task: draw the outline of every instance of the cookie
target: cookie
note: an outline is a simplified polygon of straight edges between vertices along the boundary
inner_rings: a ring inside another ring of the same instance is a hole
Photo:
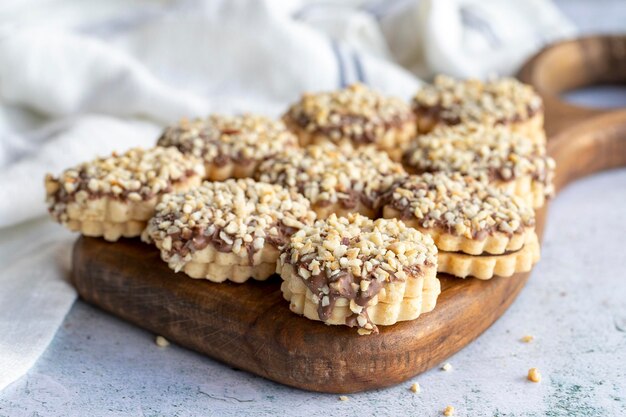
[[[292,311],[312,320],[320,320],[327,324],[357,326],[359,334],[378,333],[377,325],[391,325],[399,321],[414,320],[421,314],[433,310],[440,291],[440,283],[436,277],[437,263],[437,250],[431,238],[397,220],[380,219],[373,220],[358,214],[352,214],[347,217],[338,217],[334,214],[325,220],[319,220],[293,234],[281,251],[276,271],[284,279],[281,289]]]
[[[438,272],[442,272],[463,278],[470,276],[485,280],[497,276],[509,277],[518,272],[523,272],[530,271],[533,265],[537,263],[540,259],[540,248],[537,235],[533,232],[526,235],[526,241],[523,247],[517,251],[505,252],[504,254],[496,255],[483,254],[481,255],[469,255],[465,253],[440,251],[438,258]]]
[[[103,236],[106,240],[114,241],[122,237],[135,237],[141,234],[163,194],[175,191],[183,191],[200,184],[205,173],[203,164],[195,158],[187,158],[174,148],[155,147],[147,150],[136,148],[121,154],[114,153],[110,156],[96,159],[66,170],[57,178],[49,174],[45,177],[46,199],[49,212],[55,220],[71,230],[80,232],[84,235],[96,237]]]
[[[414,96],[412,106],[417,118],[418,131],[420,134],[429,132],[439,125],[454,125],[471,122],[487,125],[503,125],[512,130],[526,136],[535,143],[545,144],[545,133],[543,127],[544,116],[542,99],[531,86],[526,85],[512,78],[503,78],[485,82],[474,79],[464,80],[458,80],[441,75],[435,78],[434,84],[425,86]]]
[[[206,179],[212,181],[220,181],[231,178],[250,178],[261,161],[286,149],[297,147],[297,138],[289,132],[281,121],[277,121],[258,115],[245,114],[240,116],[211,115],[206,118],[198,118],[190,121],[186,119],[181,120],[178,124],[166,128],[158,142],[158,146],[174,146],[187,155],[192,155],[203,160],[205,164],[206,174]]]
[[[439,251],[439,257],[444,260],[440,271],[463,277],[471,271],[479,271],[482,279],[491,278],[497,271],[498,275],[509,276],[515,273],[528,271],[532,265],[538,261],[538,254],[531,256],[532,261],[530,265],[526,262],[514,262],[514,268],[493,268],[488,274],[484,268],[466,263],[484,263],[485,256],[497,256],[501,263],[514,258],[536,239],[535,232],[535,219],[533,209],[518,198],[469,176],[464,176],[458,173],[426,173],[421,175],[412,175],[393,186],[385,198],[383,217],[401,219],[408,225],[432,237]],[[464,270],[446,266],[462,264],[453,260],[463,258]]]
[[[473,123],[467,123],[454,126],[440,126],[428,134],[417,137],[403,157],[403,164],[410,173],[437,172],[456,172],[472,176],[518,196],[535,208],[543,206],[547,198],[555,194],[553,184],[555,161],[546,154],[545,146],[530,141],[523,135],[513,132],[501,125],[490,126]]]
[[[255,177],[261,181],[279,184],[303,195],[310,201],[319,218],[325,218],[334,213],[340,216],[355,212],[374,218],[380,212],[379,196],[388,189],[397,180],[406,174],[400,163],[392,162],[386,154],[372,147],[364,147],[353,150],[339,147],[329,143],[316,144],[299,151],[288,151],[267,160],[260,165]]]
[[[216,282],[228,280],[239,283],[244,282],[250,278],[264,280],[275,273],[279,247],[285,244],[291,234],[314,221],[316,214],[309,209],[309,202],[300,195],[289,191],[280,186],[255,181],[251,179],[232,179],[222,182],[207,182],[185,193],[165,195],[161,203],[157,205],[155,216],[150,220],[142,238],[147,242],[153,242],[161,252],[161,258],[176,272],[182,271],[192,278],[201,278]]]
[[[344,89],[330,92],[322,92],[314,94],[304,94],[299,101],[291,106],[283,117],[286,126],[297,135],[302,146],[324,142],[339,144],[348,144],[354,147],[372,145],[386,152],[395,160],[400,160],[403,147],[416,135],[415,118],[408,104],[397,98],[383,96],[361,84],[354,84]]]

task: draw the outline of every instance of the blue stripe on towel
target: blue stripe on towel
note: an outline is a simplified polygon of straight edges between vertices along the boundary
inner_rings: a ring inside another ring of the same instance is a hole
[[[363,84],[367,84],[367,79],[365,74],[363,65],[360,57],[358,53],[354,51],[352,51],[352,61],[356,72],[357,80]]]
[[[374,17],[378,21],[383,19],[394,11],[401,6],[406,6],[411,4],[416,0],[380,0],[376,1],[370,2],[360,7],[361,11],[368,13]]]
[[[469,7],[462,7],[460,10],[461,19],[463,24],[481,33],[493,48],[499,47],[503,44],[489,22],[481,15]]]
[[[339,78],[339,88],[344,88],[348,85],[346,77],[346,69],[344,60],[340,50],[339,44],[334,40],[332,40],[332,48],[336,58],[338,68]]]

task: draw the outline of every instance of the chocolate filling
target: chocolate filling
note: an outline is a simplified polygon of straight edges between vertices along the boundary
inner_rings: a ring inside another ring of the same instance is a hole
[[[208,146],[212,145],[217,148],[218,154],[210,161],[219,167],[223,167],[232,161],[240,165],[248,165],[254,162],[253,158],[243,156],[240,150],[237,154],[230,155],[223,153],[221,147],[224,144],[218,139],[213,139],[213,135],[208,135],[206,130],[201,130],[198,134],[198,138],[202,139],[206,146],[202,150],[201,157],[205,158],[208,151]],[[185,131],[177,127],[173,127],[165,130],[156,143],[160,146],[175,146],[182,154],[190,155],[194,155],[194,146],[193,141],[180,141],[176,139],[182,135]],[[225,129],[220,131],[220,135],[236,135],[242,133],[240,130],[232,129]]]
[[[442,105],[438,104],[432,106],[428,106],[414,101],[413,106],[414,111],[418,119],[422,117],[435,119],[439,123],[443,123],[450,126],[459,124],[464,120],[459,116],[450,116],[441,114],[446,110]],[[529,105],[526,105],[526,113],[524,117],[520,114],[515,114],[514,116],[506,118],[506,117],[497,119],[495,123],[504,125],[522,122],[531,118],[543,110],[543,106],[541,106],[534,108]]]
[[[366,116],[350,114],[332,114],[339,117],[339,122],[326,126],[320,126],[316,123],[315,119],[304,113],[290,114],[290,118],[296,125],[305,130],[310,125],[314,126],[313,133],[321,134],[327,136],[331,136],[336,133],[343,137],[347,137],[353,142],[362,144],[375,143],[378,138],[376,131],[377,127],[381,126],[386,130],[400,127],[407,122],[414,120],[415,116],[410,113],[393,115],[390,119],[382,120],[375,124]],[[345,129],[351,126],[360,126],[362,129],[358,132],[353,129]]]
[[[518,178],[513,171],[510,177],[506,178],[502,175],[502,169],[494,167],[486,167],[480,174],[484,173],[484,174],[489,182],[496,181],[508,182],[513,181]],[[534,181],[536,181],[544,185],[548,185],[549,181],[548,176],[548,171],[545,169],[538,169],[529,174]],[[410,171],[412,174],[419,175],[426,173],[449,172],[444,170],[432,169],[429,167],[413,167]],[[411,167],[410,157],[410,153],[406,153],[403,157],[403,162],[407,167]],[[469,173],[462,171],[457,171],[465,175],[470,175]]]
[[[482,253],[480,254],[470,254],[460,251],[439,251],[442,252],[453,254],[464,255],[475,257],[495,257],[504,256],[517,253],[523,250],[525,245],[523,245],[523,246],[516,250],[512,250],[504,251],[503,253],[499,254]]]
[[[224,229],[220,227],[214,227],[213,233],[208,234],[206,228],[201,227],[193,229],[185,229],[187,233],[181,232],[169,234],[172,240],[172,245],[171,254],[177,254],[183,257],[190,253],[202,250],[210,244],[219,252],[228,253],[232,252],[233,244],[225,241],[219,235]],[[278,222],[267,229],[277,226],[278,236],[266,236],[265,242],[270,244],[277,248],[281,247],[288,241],[290,236],[298,230]],[[256,252],[260,250],[255,248],[252,242],[243,242],[242,246],[244,247],[248,256],[249,265],[253,265],[253,258]],[[173,222],[175,219],[175,214],[171,213],[163,217],[161,221],[169,221]],[[232,241],[236,238],[229,236]],[[252,221],[251,226],[256,225]]]
[[[375,205],[376,198],[369,197],[366,193],[357,191],[353,189],[348,190],[341,192],[348,195],[345,199],[343,196],[338,198],[338,201],[343,208],[349,209],[353,209],[357,207],[359,201],[368,208],[373,209]],[[319,207],[326,207],[332,204],[330,200],[321,200],[314,203]],[[298,192],[304,195],[305,187],[303,183],[302,185],[298,187]]]
[[[428,213],[422,218],[416,218],[414,215],[413,210],[408,200],[403,198],[399,200],[392,198],[394,187],[392,187],[389,192],[382,196],[383,204],[388,204],[394,209],[400,212],[400,220],[408,220],[415,219],[421,227],[432,228],[423,226],[426,222],[431,220],[434,221],[435,227],[442,229],[449,234],[456,235],[454,225],[448,223],[444,220],[431,218]],[[474,231],[472,233],[472,239],[479,240],[484,240],[488,235],[492,235],[497,231],[504,233],[509,237],[516,233],[522,232],[525,227],[534,226],[534,221],[527,224],[520,222],[519,228],[512,233],[506,233],[498,230],[496,225],[489,226],[480,230]],[[428,189],[427,184],[419,184],[423,186],[414,188],[411,190]]]
[[[76,200],[76,193],[83,191],[88,192],[88,199],[92,200],[105,197],[117,200],[127,200],[130,193],[138,193],[144,201],[149,200],[157,194],[151,191],[146,192],[142,192],[143,184],[141,188],[137,190],[126,190],[119,184],[115,183],[110,185],[119,185],[123,192],[116,194],[112,192],[104,192],[102,191],[94,192],[89,189],[88,185],[91,178],[87,173],[85,168],[80,168],[76,189],[69,194],[62,185],[59,188],[54,194],[55,203],[62,203],[66,204]],[[187,169],[181,177],[175,180],[169,180],[167,187],[159,191],[158,194],[170,193],[173,189],[173,185],[186,181],[190,177],[197,175],[195,171],[191,169]],[[51,207],[48,211],[52,211]]]
[[[412,156],[412,151],[407,151],[402,157],[402,163],[407,167],[412,174],[418,175],[426,173],[447,172],[449,171],[436,169],[433,167],[415,166],[411,160]],[[496,181],[509,182],[518,178],[513,170],[511,170],[511,176],[505,178],[502,173],[504,169],[496,167],[485,167],[481,174],[484,172],[489,182]],[[536,169],[532,172],[526,175],[530,175],[533,180],[539,182],[544,185],[548,185],[550,181],[549,179],[548,170],[544,168]],[[548,158],[535,154],[530,156],[534,161],[538,158],[543,159]],[[478,156],[476,156],[473,162],[479,162]],[[470,175],[469,173],[462,171],[458,171],[465,175]]]

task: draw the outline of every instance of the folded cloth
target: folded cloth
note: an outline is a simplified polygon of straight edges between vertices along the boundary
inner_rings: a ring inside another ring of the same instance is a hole
[[[33,219],[45,215],[43,180],[45,172],[59,173],[63,168],[114,150],[153,145],[162,126],[185,116],[251,111],[276,116],[303,91],[330,90],[360,81],[382,92],[408,98],[419,88],[421,78],[439,71],[463,77],[512,72],[521,61],[544,43],[573,33],[573,28],[548,0],[501,2],[496,0],[297,1],[287,4],[279,0],[174,0],[170,1],[78,0],[25,0],[0,4],[0,229],[0,259],[10,260],[0,274],[0,390],[27,371],[47,346],[76,296],[66,279],[71,235],[58,226]]]

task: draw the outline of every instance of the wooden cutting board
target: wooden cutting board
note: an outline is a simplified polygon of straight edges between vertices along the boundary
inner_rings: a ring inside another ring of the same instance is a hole
[[[266,282],[251,282],[244,284],[218,284],[190,279],[182,274],[175,274],[160,260],[158,250],[135,239],[126,239],[113,244],[100,239],[81,237],[75,244],[73,256],[73,283],[84,300],[181,345],[205,354],[229,365],[287,385],[318,392],[348,393],[384,387],[402,382],[440,363],[475,339],[504,313],[528,280],[529,273],[486,281],[441,276],[442,291],[434,311],[412,321],[380,328],[380,334],[362,337],[352,329],[311,321],[291,313],[280,291],[280,277],[274,277]],[[626,165],[626,111],[599,111],[564,104],[556,97],[560,91],[602,81],[626,82],[626,38],[591,38],[559,44],[543,51],[531,60],[520,73],[521,79],[535,85],[545,100],[550,153],[557,161],[557,189],[575,179],[603,169]],[[538,212],[538,232],[541,237],[546,211]]]

